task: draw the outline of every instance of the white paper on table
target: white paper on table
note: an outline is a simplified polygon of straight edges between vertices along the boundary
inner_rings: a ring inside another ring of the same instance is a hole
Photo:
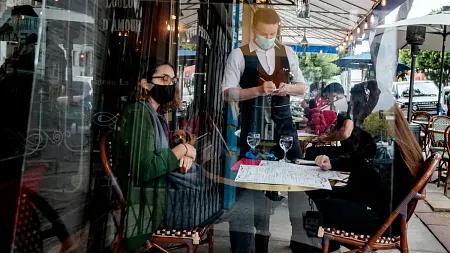
[[[280,162],[277,162],[278,166],[270,165],[259,166],[245,165],[241,165],[235,179],[236,182],[242,182],[266,184],[288,185],[308,187],[320,189],[326,189],[331,190],[331,186],[328,179],[319,175],[316,171],[308,169],[303,170],[289,166],[280,166]],[[289,165],[288,163],[283,165]]]
[[[277,161],[261,161],[259,165],[260,166],[266,166],[274,168],[290,168],[290,170],[302,170],[303,176],[323,177],[329,180],[342,180],[342,176],[341,176],[340,172],[337,171],[323,170],[316,165],[313,161],[309,161],[303,160],[297,159],[302,162],[308,163],[310,164],[300,164],[284,163]]]

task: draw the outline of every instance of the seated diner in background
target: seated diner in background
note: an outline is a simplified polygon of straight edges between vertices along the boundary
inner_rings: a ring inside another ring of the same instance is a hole
[[[308,160],[313,160],[320,155],[326,155],[331,158],[336,158],[340,156],[354,152],[360,152],[369,144],[373,142],[373,139],[370,134],[362,130],[359,126],[372,111],[378,102],[380,92],[376,81],[372,80],[355,85],[352,89],[351,92],[349,107],[346,113],[339,113],[337,116],[336,124],[331,132],[327,134],[321,135],[314,139],[312,143],[319,144],[340,141],[341,146],[326,146],[310,147],[306,150],[305,159]],[[368,98],[366,94],[366,86],[369,91]]]
[[[336,113],[332,109],[335,98],[339,96],[343,96],[344,91],[341,85],[337,83],[331,83],[323,89],[320,95],[309,101],[309,107],[305,100],[303,101],[302,106],[304,109],[306,118],[308,118],[311,129],[314,133],[319,135],[327,132],[336,120]],[[345,101],[345,111],[347,108],[347,104]],[[311,87],[315,89],[315,86]]]
[[[423,174],[424,162],[421,149],[415,139],[401,110],[395,105],[395,121],[390,124],[388,130],[394,138],[394,159],[380,161],[373,159],[367,159],[368,153],[374,154],[376,150],[375,145],[370,145],[363,151],[367,154],[355,152],[346,156],[342,156],[337,159],[331,159],[323,154],[315,159],[315,163],[324,170],[346,171],[351,173],[346,186],[342,187],[333,187],[333,191],[311,191],[307,194],[312,198],[318,209],[322,213],[324,226],[356,234],[371,235],[378,230],[387,218],[408,194]],[[399,216],[383,236],[398,236],[400,232],[400,216]],[[333,240],[330,244],[330,252],[339,252],[340,245]]]

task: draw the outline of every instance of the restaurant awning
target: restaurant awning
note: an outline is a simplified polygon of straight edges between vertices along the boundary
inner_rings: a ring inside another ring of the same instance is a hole
[[[386,15],[406,1],[407,0],[309,0],[309,18],[298,18],[297,6],[305,0],[253,0],[249,3],[257,2],[251,6],[255,11],[258,6],[264,7],[273,8],[277,11],[281,18],[281,35],[280,39],[283,44],[288,44],[292,46],[301,46],[303,37],[305,36],[309,46],[322,46],[327,48],[317,49],[324,52],[333,53],[330,47],[335,48],[348,43],[351,37],[355,39],[362,36],[367,21],[367,28],[375,27],[376,25],[380,24]],[[196,25],[197,21],[197,9],[200,7],[201,1],[192,0],[185,3],[181,3],[181,12],[180,23],[187,29]],[[238,37],[240,41],[242,34],[242,15],[243,9],[241,4],[240,8],[233,4],[234,12],[234,16],[239,15],[239,23],[233,25],[238,26],[239,33]],[[240,13],[235,13],[237,9]]]

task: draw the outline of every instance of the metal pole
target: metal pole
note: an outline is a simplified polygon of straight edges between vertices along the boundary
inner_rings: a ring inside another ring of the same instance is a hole
[[[414,80],[415,70],[416,60],[418,53],[418,45],[411,45],[411,58],[412,56],[411,68],[410,85],[409,92],[408,111],[407,118],[408,116],[408,122],[411,122],[412,111],[413,103]]]
[[[441,59],[440,72],[439,93],[438,94],[437,113],[439,115],[441,107],[441,97],[443,78],[444,63],[445,53],[445,45],[447,33],[447,26],[444,26],[443,37],[442,49],[441,53],[442,53]]]

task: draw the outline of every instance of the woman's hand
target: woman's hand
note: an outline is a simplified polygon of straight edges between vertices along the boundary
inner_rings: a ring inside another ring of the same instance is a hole
[[[195,147],[191,146],[193,145],[187,144],[183,144],[186,146],[187,150],[186,156],[187,156],[193,159],[194,161],[196,158],[196,151]]]
[[[323,135],[321,136],[316,137],[311,141],[316,144],[324,143],[325,142],[324,138],[327,137]]]
[[[184,173],[186,173],[192,166],[194,160],[190,157],[185,156],[180,159],[180,165],[179,165],[182,170],[180,170]]]
[[[316,157],[315,161],[316,165],[318,165],[321,169],[326,170],[330,170],[332,168],[330,160],[328,156],[324,155],[320,155]]]

